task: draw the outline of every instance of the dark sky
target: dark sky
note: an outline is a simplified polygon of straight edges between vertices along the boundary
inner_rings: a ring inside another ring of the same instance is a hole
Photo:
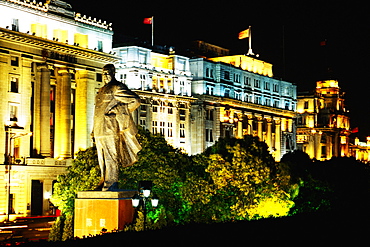
[[[115,1],[111,0],[99,1],[78,0],[78,1],[67,0],[73,7],[75,11],[113,23],[115,42],[122,42],[125,35],[151,40],[151,26],[142,24],[144,17],[154,16],[155,26],[155,43],[162,45],[175,45],[186,41],[201,40],[230,49],[235,54],[244,54],[248,48],[248,39],[238,41],[237,34],[252,25],[252,47],[254,52],[260,55],[259,59],[272,63],[275,76],[297,84],[299,91],[313,90],[317,80],[334,79],[338,80],[340,86],[346,93],[346,103],[350,112],[352,128],[359,127],[361,139],[370,134],[370,90],[368,73],[370,72],[370,19],[365,6],[352,4],[341,1],[334,3],[326,1],[306,1],[298,4],[286,1],[242,1],[204,1],[200,0],[166,1],[143,1],[135,0]],[[320,46],[320,42],[326,40],[326,46]]]

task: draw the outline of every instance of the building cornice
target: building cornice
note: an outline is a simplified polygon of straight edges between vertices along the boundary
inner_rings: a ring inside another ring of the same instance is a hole
[[[16,42],[21,43],[25,45],[32,46],[39,49],[44,50],[50,50],[75,56],[79,58],[98,60],[99,61],[109,63],[116,63],[120,58],[114,55],[89,49],[67,44],[42,38],[32,35],[14,31],[8,30],[9,29],[0,28],[0,39],[4,39],[10,42]],[[42,51],[40,54],[30,54],[33,55],[38,55],[43,57]]]
[[[200,99],[200,100],[212,103],[222,105],[226,105],[238,108],[246,109],[252,111],[260,112],[264,114],[276,115],[281,116],[292,118],[296,118],[296,112],[288,110],[261,105],[245,102],[238,100],[233,99],[214,96],[208,95],[197,95],[193,97]]]
[[[48,1],[45,3],[28,0],[0,0],[0,3],[16,6],[23,8],[23,10],[29,10],[33,11],[50,15],[55,16],[63,16],[67,21],[67,19],[72,22],[77,22],[87,24],[91,26],[100,28],[112,32],[112,23],[108,23],[99,19],[90,17],[86,17],[86,15],[82,15],[79,13],[75,13],[72,9],[71,11],[71,6],[63,1],[58,1],[59,4],[54,4],[52,1]],[[64,3],[62,5],[59,3]]]
[[[177,95],[161,93],[144,91],[140,90],[132,90],[135,92],[139,95],[141,96],[150,97],[156,99],[168,100],[170,99],[172,100],[193,102],[197,100],[197,99],[193,97]]]

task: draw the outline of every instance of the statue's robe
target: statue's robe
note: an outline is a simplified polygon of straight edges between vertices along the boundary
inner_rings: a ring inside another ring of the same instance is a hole
[[[118,181],[118,165],[131,166],[137,159],[137,153],[142,149],[136,138],[137,130],[131,114],[140,104],[140,99],[138,95],[130,90],[123,83],[119,82],[114,79],[100,89],[96,97],[93,134],[95,139],[98,155],[99,163],[104,180],[109,184],[111,180]]]

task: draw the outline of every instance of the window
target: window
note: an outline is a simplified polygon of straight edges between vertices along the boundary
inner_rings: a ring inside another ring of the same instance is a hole
[[[160,122],[160,133],[163,137],[165,134],[165,122]]]
[[[327,157],[327,153],[326,150],[327,152],[326,146],[321,146],[321,158],[326,158]]]
[[[208,120],[213,121],[214,119],[214,118],[213,114],[214,110],[208,109],[206,111],[206,120]]]
[[[309,107],[309,103],[310,102],[306,101],[304,103],[304,109],[308,109]]]
[[[12,22],[12,31],[19,31],[19,20],[17,19],[13,19]]]
[[[269,82],[265,81],[264,84],[264,89],[266,90],[270,90],[270,86]]]
[[[240,82],[240,75],[238,74],[234,74],[234,82]]]
[[[247,86],[251,86],[250,78],[246,76],[244,78],[244,85]]]
[[[101,73],[97,73],[96,76],[96,81],[98,82],[102,82],[102,74]]]
[[[74,45],[79,46],[84,48],[88,48],[88,35],[80,34],[81,33],[76,33],[74,36]]]
[[[103,42],[102,41],[98,41],[98,45],[97,50],[101,52],[103,52]]]
[[[181,123],[180,126],[180,138],[185,138],[185,124]]]
[[[183,109],[181,109],[179,110],[180,120],[185,120],[186,118],[186,111]]]
[[[17,119],[18,113],[18,104],[10,103],[9,106],[9,121],[14,121],[14,122],[18,121],[18,117]]]
[[[16,77],[11,77],[10,85],[10,89],[9,91],[14,93],[18,93],[19,83],[19,79]]]
[[[153,134],[157,134],[158,132],[157,121],[153,121],[152,124],[152,132]]]
[[[206,142],[213,142],[213,134],[212,129],[206,129]]]
[[[254,87],[259,88],[260,88],[260,80],[254,79]]]
[[[146,120],[144,119],[140,119],[140,126],[144,128],[145,130],[146,124]]]
[[[224,79],[226,80],[230,80],[230,72],[229,71],[225,71],[224,74]]]
[[[139,52],[139,63],[142,64],[146,64],[147,63],[147,59],[146,54],[145,52]]]
[[[169,137],[173,137],[173,133],[172,135],[173,131],[173,128],[172,130],[173,125],[172,122],[168,122],[168,128],[167,133],[168,131],[167,136]]]
[[[279,92],[279,85],[278,84],[274,84],[273,87],[273,92]]]
[[[224,96],[225,97],[230,97],[230,89],[225,89]]]
[[[11,66],[13,66],[18,67],[19,65],[19,57],[13,56],[11,58]]]
[[[207,86],[206,90],[206,94],[209,95],[213,95],[214,89],[215,88],[211,86]]]
[[[253,103],[257,104],[261,104],[261,96],[255,96],[255,102]]]

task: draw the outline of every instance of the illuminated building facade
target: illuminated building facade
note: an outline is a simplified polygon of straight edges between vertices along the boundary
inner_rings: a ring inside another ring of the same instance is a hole
[[[357,158],[355,159],[366,163],[369,162],[370,162],[370,137],[368,137],[366,138],[366,142],[360,142],[359,138],[357,137],[356,136],[354,143],[355,144],[350,143],[350,148],[351,156]]]
[[[309,94],[304,94],[298,95],[297,114],[297,147],[308,154],[312,158],[319,160],[326,160],[332,157],[349,156],[349,147],[350,121],[344,102],[344,92],[342,92],[336,80],[317,81],[315,93]]]
[[[102,67],[108,63],[115,63],[119,58],[109,54],[112,50],[112,31],[110,26],[104,22],[82,16],[74,12],[68,3],[58,0],[51,0],[44,3],[38,3],[27,0],[0,0],[0,117],[3,123],[0,132],[0,165],[0,187],[0,216],[0,221],[7,217],[11,219],[18,215],[45,215],[49,209],[49,198],[51,194],[53,181],[63,172],[77,151],[92,146],[90,135],[92,129],[95,93],[102,85]]]
[[[199,153],[211,145],[221,137],[232,137],[241,138],[245,135],[253,135],[266,142],[276,161],[278,161],[287,152],[295,149],[295,131],[294,122],[296,106],[296,85],[291,83],[273,78],[272,65],[252,57],[241,55],[207,58],[195,58],[190,60],[190,69],[193,75],[192,88],[193,96],[198,99],[192,106],[192,153]]]
[[[136,111],[134,117],[138,124],[153,133],[163,135],[169,144],[181,149],[188,153],[192,153],[190,129],[191,119],[190,113],[191,105],[195,100],[191,95],[191,75],[189,62],[189,58],[179,55],[171,54],[158,53],[146,48],[135,46],[128,46],[126,47],[113,48],[117,55],[121,58],[120,62],[116,64],[117,72],[117,79],[125,84],[139,95],[141,99],[141,105]]]

